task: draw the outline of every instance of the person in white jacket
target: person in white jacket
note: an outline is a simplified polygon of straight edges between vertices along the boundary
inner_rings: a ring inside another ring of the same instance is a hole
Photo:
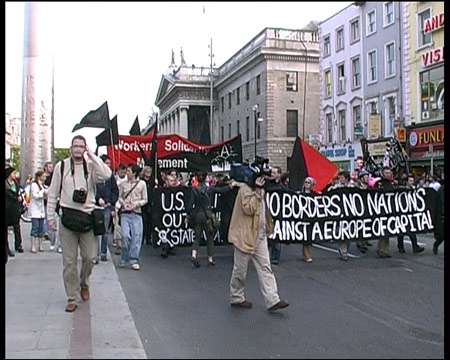
[[[43,251],[42,243],[44,235],[44,228],[45,214],[44,199],[46,195],[46,191],[43,184],[44,180],[44,171],[40,170],[35,173],[35,178],[31,185],[31,201],[29,209],[29,213],[32,221],[31,236],[31,252],[36,254],[36,247],[38,247],[39,251]]]

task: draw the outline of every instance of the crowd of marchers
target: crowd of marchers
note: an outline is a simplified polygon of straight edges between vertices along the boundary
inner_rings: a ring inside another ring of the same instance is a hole
[[[251,184],[237,182],[222,174],[194,173],[185,177],[175,170],[164,171],[154,174],[150,166],[141,167],[135,164],[120,164],[117,171],[113,172],[111,159],[106,155],[99,157],[88,149],[85,138],[76,135],[71,142],[70,157],[55,164],[48,162],[22,184],[16,170],[7,161],[5,169],[6,224],[13,229],[15,251],[20,253],[24,251],[19,221],[31,221],[30,250],[33,255],[43,251],[45,239],[50,242],[49,250],[62,253],[64,282],[68,302],[66,308],[68,312],[75,311],[80,301],[89,301],[89,280],[93,267],[101,261],[108,261],[107,250],[109,244],[116,255],[120,256],[119,267],[140,270],[140,253],[142,244],[151,244],[156,248],[153,227],[155,220],[155,189],[187,186],[191,191],[186,204],[187,222],[195,233],[190,260],[194,269],[200,267],[199,247],[200,239],[206,240],[207,265],[215,266],[213,236],[219,225],[224,227],[227,240],[234,245],[234,263],[230,283],[230,304],[234,307],[249,308],[253,305],[245,298],[244,287],[249,259],[253,260],[268,311],[274,311],[287,307],[288,303],[280,299],[275,278],[271,266],[280,264],[282,244],[272,239],[273,222],[265,202],[265,191],[280,188],[289,188],[289,173],[283,173],[279,167],[273,167],[270,175],[258,175]],[[375,177],[365,170],[363,158],[356,158],[354,172],[341,171],[324,191],[328,191],[342,187],[356,187],[362,189],[384,189],[429,187],[438,192],[438,220],[435,224],[433,251],[437,255],[439,245],[444,241],[444,184],[431,176],[417,178],[410,174],[397,179],[390,168],[384,168],[380,178]],[[225,196],[234,192],[223,204],[229,207],[230,217],[222,219],[223,224],[217,224],[212,203],[212,195],[217,192]],[[405,253],[404,236],[410,236],[413,253],[420,253],[425,249],[418,245],[416,234],[406,233],[397,237],[398,252]],[[377,240],[377,255],[381,258],[389,258],[389,237]],[[300,192],[314,195],[316,180],[307,176]],[[305,242],[302,247],[303,259],[307,264],[313,262],[312,243]],[[95,235],[94,212],[101,208],[103,228],[101,235]],[[347,262],[350,241],[339,241],[339,258]],[[163,259],[176,254],[175,249],[163,242],[160,252]],[[354,242],[361,253],[367,253],[372,241],[359,240]],[[6,240],[5,262],[14,254]],[[78,276],[78,247],[82,260],[82,269]]]

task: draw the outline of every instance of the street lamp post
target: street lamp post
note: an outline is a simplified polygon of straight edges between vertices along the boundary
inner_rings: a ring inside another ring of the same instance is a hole
[[[257,145],[256,141],[257,137],[257,123],[263,121],[263,118],[258,117],[259,111],[258,113],[259,107],[258,103],[253,106],[254,118],[254,149],[255,159],[256,161],[257,151]]]

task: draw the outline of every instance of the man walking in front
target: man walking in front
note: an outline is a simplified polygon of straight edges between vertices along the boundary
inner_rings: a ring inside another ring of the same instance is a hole
[[[71,157],[57,163],[54,170],[53,177],[48,193],[48,222],[50,228],[56,229],[55,213],[57,204],[57,198],[60,197],[59,204],[62,210],[60,235],[63,246],[63,276],[65,288],[68,299],[68,303],[65,309],[68,313],[76,310],[80,294],[83,301],[89,301],[89,279],[94,265],[93,261],[96,256],[97,245],[92,226],[93,226],[92,211],[95,206],[95,191],[97,183],[107,181],[111,176],[111,171],[103,161],[88,149],[84,136],[77,135],[72,140],[70,151]],[[77,263],[78,257],[78,248],[79,246],[82,260],[81,272],[79,276]]]
[[[267,236],[271,234],[273,230],[273,222],[265,202],[264,188],[265,180],[264,176],[259,176],[255,181],[253,187],[246,184],[241,184],[235,203],[231,220],[228,239],[234,246],[234,264],[230,284],[230,301],[232,307],[247,308],[252,308],[252,303],[246,300],[244,293],[245,284],[249,260],[252,259],[254,265],[258,274],[260,289],[264,297],[266,307],[270,312],[287,307],[289,304],[279,298],[276,281],[272,271],[269,256],[267,240]]]

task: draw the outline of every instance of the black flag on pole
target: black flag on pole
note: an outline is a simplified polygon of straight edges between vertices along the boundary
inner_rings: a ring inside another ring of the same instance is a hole
[[[117,114],[110,122],[110,130],[109,128],[100,133],[96,138],[96,142],[97,146],[107,146],[111,145],[111,137],[112,139],[113,144],[118,144],[119,142],[119,137],[117,119]],[[110,132],[110,131],[112,131],[112,136]]]
[[[107,101],[105,101],[98,109],[89,111],[81,120],[78,124],[75,125],[72,131],[73,132],[80,129],[84,127],[101,128],[108,129],[110,124],[109,111]]]
[[[137,115],[136,118],[129,132],[130,135],[141,135],[141,132],[138,117]]]

